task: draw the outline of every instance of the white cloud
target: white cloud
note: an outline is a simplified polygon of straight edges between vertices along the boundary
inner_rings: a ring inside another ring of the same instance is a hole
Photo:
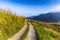
[[[32,6],[20,5],[15,4],[7,2],[0,1],[0,8],[7,9],[8,10],[9,8],[12,12],[16,12],[17,15],[28,16],[39,15],[41,13],[46,13],[53,10],[53,11],[58,10],[60,10],[60,5],[56,6],[55,4],[56,7],[54,7],[54,5],[50,7],[51,6],[47,7],[43,7],[37,6]]]
[[[0,2],[0,8],[2,8],[8,10],[10,9],[12,12],[16,12],[18,16],[19,15],[28,16],[37,15],[37,13],[41,13],[41,8],[36,6],[37,7],[32,7],[21,5],[16,5],[6,2]]]
[[[57,12],[60,12],[60,3],[59,5],[55,5],[55,6],[51,11],[55,12],[53,11]]]

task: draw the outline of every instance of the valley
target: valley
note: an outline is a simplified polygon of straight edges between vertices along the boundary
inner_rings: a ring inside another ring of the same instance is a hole
[[[10,13],[12,12],[2,11],[0,13],[0,20],[1,18],[0,23],[0,40],[60,40],[60,24],[55,23],[43,22],[29,19],[26,18],[21,16],[18,16],[15,14]]]

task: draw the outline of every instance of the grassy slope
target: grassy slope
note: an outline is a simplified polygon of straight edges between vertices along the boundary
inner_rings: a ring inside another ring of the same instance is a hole
[[[52,27],[53,25],[52,29],[58,32],[60,32],[60,24],[50,24]]]
[[[23,17],[21,17],[11,13],[12,12],[7,12],[2,10],[1,12],[0,10],[0,40],[7,40],[8,37],[10,37],[17,32],[23,27],[25,22],[25,18]]]
[[[60,24],[54,24],[43,22],[37,21],[33,20],[40,25],[49,29],[51,29],[57,32],[60,32]]]
[[[44,24],[44,23],[38,23],[33,21],[31,22],[34,26],[35,28],[38,40],[60,40],[60,34],[57,33],[54,29],[58,29],[55,27],[55,28],[53,28],[53,26],[51,28],[50,25],[49,26],[46,23]],[[54,30],[53,31],[52,30],[50,32],[49,28]],[[55,31],[56,33],[53,32]],[[48,26],[48,28],[46,26]],[[46,24],[46,25],[45,25]],[[56,34],[57,33],[57,34]]]

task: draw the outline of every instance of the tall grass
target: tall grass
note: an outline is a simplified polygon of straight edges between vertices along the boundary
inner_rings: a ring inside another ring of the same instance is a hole
[[[49,31],[44,29],[44,27],[40,25],[35,22],[31,22],[34,26],[36,31],[37,37],[38,40],[55,40],[55,34],[52,33],[54,32]]]
[[[50,29],[51,29],[57,32],[60,32],[60,24],[55,24],[43,22],[32,20],[42,26],[47,28]]]
[[[0,11],[0,40],[8,40],[6,39],[10,37],[19,31],[24,25],[25,21],[25,18],[20,16],[15,15],[17,14],[12,14],[12,13],[8,11],[2,11],[4,10]]]

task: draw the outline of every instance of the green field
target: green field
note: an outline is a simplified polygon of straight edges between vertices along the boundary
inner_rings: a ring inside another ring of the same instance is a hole
[[[16,33],[23,27],[25,22],[25,18],[21,16],[17,16],[16,14],[13,14],[9,11],[2,11],[4,10],[0,11],[0,40],[6,40],[10,37],[14,35]]]
[[[50,27],[48,28],[47,29],[46,25],[42,24],[44,23],[39,23],[32,21],[31,22],[35,28],[37,37],[38,40],[60,40],[60,33],[59,33],[54,30],[53,29],[54,29],[56,28],[57,30],[56,25],[55,28],[53,28],[53,26],[51,27],[47,26]],[[53,30],[50,30],[48,29],[51,28]],[[46,23],[45,22],[45,24],[46,24]],[[47,23],[47,25],[48,25],[48,24]]]

